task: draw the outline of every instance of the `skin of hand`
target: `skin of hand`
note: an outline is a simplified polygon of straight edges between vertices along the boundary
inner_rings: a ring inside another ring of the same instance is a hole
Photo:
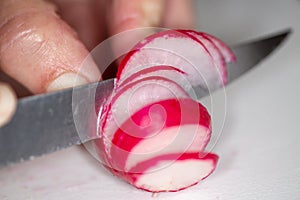
[[[194,21],[190,1],[184,0],[73,0],[0,0],[0,73],[5,74],[22,85],[33,94],[49,92],[97,81],[101,80],[101,75],[95,63],[92,59],[87,67],[81,68],[81,64],[95,46],[109,36],[128,30],[141,27],[193,28]],[[18,88],[13,88],[2,80],[0,75],[0,126],[6,124],[11,118],[16,108],[18,92]],[[112,48],[121,48],[117,45]]]

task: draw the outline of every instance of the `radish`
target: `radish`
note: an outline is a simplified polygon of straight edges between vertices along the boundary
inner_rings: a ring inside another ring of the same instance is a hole
[[[210,175],[214,170],[216,166],[218,160],[218,156],[214,154],[208,153],[203,153],[203,155],[198,153],[186,153],[182,154],[169,154],[161,156],[156,157],[139,164],[134,168],[128,174],[125,178],[128,182],[136,186],[137,188],[152,192],[154,191],[159,192],[174,192],[185,189],[191,186],[196,184]],[[144,172],[142,173],[133,173],[137,171]]]
[[[153,76],[155,77],[147,77],[130,83],[124,86],[112,94],[111,100],[106,113],[102,120],[100,132],[103,134],[103,139],[106,144],[106,150],[104,151],[109,151],[111,144],[111,140],[113,135],[120,126],[133,114],[139,109],[151,103],[162,100],[166,99],[175,98],[189,98],[188,94],[176,83],[168,79],[161,77]],[[154,93],[148,91],[156,91]]]
[[[223,55],[220,50],[215,44],[206,34],[197,32],[195,31],[187,30],[183,30],[180,32],[182,32],[189,35],[197,40],[197,42],[198,42],[205,46],[208,51],[210,54],[215,64],[216,69],[217,68],[221,75],[223,84],[225,85],[227,82],[227,73],[225,59]]]
[[[177,30],[180,32],[184,33],[189,34],[199,39],[199,41],[205,42],[206,41],[202,41],[203,36],[204,37],[212,43],[213,43],[213,46],[217,47],[217,48],[220,52],[224,58],[226,63],[230,63],[236,61],[236,58],[234,54],[230,48],[223,42],[217,38],[212,35],[211,35],[207,33],[194,31],[195,30]]]
[[[201,159],[200,156],[209,140],[211,132],[210,119],[208,112],[201,104],[191,99],[169,99],[162,101],[153,103],[139,110],[128,119],[122,125],[115,133],[112,140],[112,144],[107,152],[106,163],[113,173],[140,188],[146,190],[158,192],[165,191],[175,191],[194,184],[209,175],[215,167],[216,161]],[[198,174],[191,175],[186,176],[184,181],[180,182],[181,176],[172,179],[172,168],[183,171],[186,167],[192,170],[197,170]],[[169,170],[168,179],[170,183],[164,185],[165,180],[159,184],[149,182],[148,185],[142,184],[145,180],[156,180],[157,175]],[[181,184],[172,185],[172,182],[177,182]],[[150,165],[154,160],[156,165]],[[188,156],[182,157],[184,155],[193,155],[192,157]],[[153,174],[153,170],[158,172]]]
[[[210,115],[202,104],[192,99],[193,95],[191,91],[198,86],[205,89],[219,88],[227,82],[226,62],[231,62],[235,59],[230,49],[222,42],[216,38],[205,33],[188,30],[168,30],[151,36],[138,43],[121,61],[117,74],[115,87],[110,97],[99,114],[99,122],[98,127],[101,137],[94,141],[94,146],[105,167],[112,173],[138,188],[151,192],[178,191],[193,185],[210,175],[216,167],[218,156],[211,153],[204,153],[211,136],[211,124]]]
[[[210,38],[212,41],[218,48],[221,52],[224,57],[226,62],[228,63],[235,62],[236,60],[236,58],[233,52],[232,51],[227,45],[217,38],[209,34],[205,33],[206,37]],[[198,32],[194,31],[196,32],[194,33],[200,33]],[[204,34],[203,32],[202,34]]]
[[[210,121],[210,117],[206,109],[199,103],[191,99],[180,98],[178,99],[169,99],[152,103],[144,107],[136,112],[121,125],[115,133],[112,142],[115,145],[111,146],[110,152],[113,157],[122,157],[122,159],[116,160],[113,159],[113,162],[118,162],[113,165],[115,169],[127,171],[138,163],[151,157],[168,153],[193,152],[202,152],[210,139],[211,132]]]
[[[220,88],[223,84],[222,72],[215,66],[214,60],[206,47],[191,36],[178,31],[169,30],[150,36],[136,45],[130,53],[125,56],[119,67],[117,75],[117,84],[136,72],[149,67],[157,65],[168,65],[173,66],[185,72],[188,76],[189,82],[194,86],[200,86],[209,89]]]

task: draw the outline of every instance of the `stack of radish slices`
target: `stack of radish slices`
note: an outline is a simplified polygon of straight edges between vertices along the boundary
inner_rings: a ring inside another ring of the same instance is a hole
[[[169,30],[152,35],[138,43],[124,58],[120,64],[114,89],[109,99],[101,112],[99,128],[101,139],[95,140],[95,146],[102,162],[111,172],[138,188],[151,192],[176,191],[184,189],[197,183],[212,173],[216,167],[218,156],[214,154],[205,152],[205,148],[211,137],[211,123],[210,116],[205,107],[190,97],[190,93],[196,86],[208,90],[222,87],[227,82],[226,63],[236,60],[230,49],[218,39],[205,33],[188,30]]]

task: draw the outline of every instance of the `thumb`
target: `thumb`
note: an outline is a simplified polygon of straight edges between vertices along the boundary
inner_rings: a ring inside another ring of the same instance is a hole
[[[57,15],[55,6],[47,1],[35,0],[1,0],[0,5],[0,65],[2,70],[10,76],[21,83],[34,93],[41,93],[51,91],[95,81],[100,80],[100,73],[94,62],[90,59],[84,69],[80,66],[89,53],[71,28]]]
[[[15,111],[16,107],[16,97],[12,89],[9,85],[2,83],[0,83],[0,127],[5,124],[10,120],[12,116]]]

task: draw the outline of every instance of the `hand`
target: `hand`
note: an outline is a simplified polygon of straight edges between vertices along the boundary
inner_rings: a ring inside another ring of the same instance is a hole
[[[23,85],[34,94],[53,91],[90,82],[98,81],[101,79],[101,75],[95,63],[91,61],[89,66],[83,69],[80,69],[81,64],[91,50],[99,43],[109,36],[126,30],[141,27],[153,27],[190,28],[193,26],[193,18],[189,0],[75,0],[53,0],[53,2],[42,0],[0,0],[0,69],[5,73]],[[11,88],[6,84],[0,82],[0,126],[8,122],[15,110],[16,104],[16,96]]]

